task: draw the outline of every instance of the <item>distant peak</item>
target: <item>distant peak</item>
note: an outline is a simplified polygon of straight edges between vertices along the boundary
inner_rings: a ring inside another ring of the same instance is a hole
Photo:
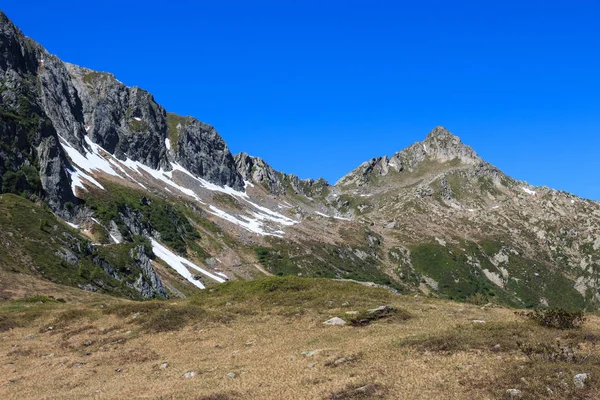
[[[441,126],[437,126],[427,135],[426,140],[428,139],[439,138],[457,138],[457,137],[448,131],[445,127]]]

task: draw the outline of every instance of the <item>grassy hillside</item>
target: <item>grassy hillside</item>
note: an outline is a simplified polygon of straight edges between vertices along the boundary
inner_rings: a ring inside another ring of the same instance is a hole
[[[32,275],[58,284],[72,286],[130,298],[139,298],[138,293],[129,286],[138,276],[140,271],[131,258],[130,251],[135,245],[145,244],[144,238],[136,238],[131,242],[117,245],[94,247],[89,239],[73,228],[57,218],[45,207],[18,196],[10,194],[1,194],[0,200],[0,271],[4,279],[0,287],[3,297],[12,297],[4,291],[19,290],[18,286],[10,283],[19,281],[19,275]],[[123,279],[118,280],[100,267],[105,263]]]
[[[518,390],[525,399],[594,399],[598,392],[600,372],[600,353],[597,348],[600,317],[590,313],[582,328],[561,330],[543,327],[507,308],[477,306],[411,296],[396,295],[386,290],[330,280],[273,277],[260,280],[231,282],[216,286],[188,300],[135,302],[104,296],[64,303],[41,297],[0,303],[0,363],[6,372],[0,376],[0,396],[5,399],[48,398],[83,398],[93,394],[108,399],[132,398],[257,399],[291,398],[296,399],[490,399],[511,398],[506,390]],[[390,311],[367,323],[344,326],[327,326],[322,323],[336,315],[350,322],[370,309],[387,304]],[[581,389],[576,386],[574,376],[583,373],[589,374]]]

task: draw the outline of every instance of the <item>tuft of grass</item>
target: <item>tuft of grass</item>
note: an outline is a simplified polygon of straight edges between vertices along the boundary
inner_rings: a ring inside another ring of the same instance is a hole
[[[21,326],[20,322],[13,316],[0,315],[0,332],[3,332],[8,331],[14,328]]]
[[[353,316],[347,321],[354,326],[365,326],[379,320],[385,320],[389,322],[396,322],[405,321],[411,318],[412,316],[408,311],[394,307],[384,306],[377,309],[364,310]]]
[[[227,392],[225,393],[216,393],[205,396],[198,397],[197,400],[237,400],[242,398],[236,393],[234,392]]]
[[[344,400],[367,399],[380,399],[385,398],[385,391],[384,387],[378,384],[368,383],[359,383],[357,384],[352,384],[347,386],[343,389],[332,393],[326,398],[330,400]]]
[[[449,353],[455,353],[460,351],[479,350],[501,351],[504,352],[514,351],[518,349],[517,341],[526,341],[535,335],[530,326],[525,324],[513,323],[486,323],[482,324],[460,325],[443,332],[425,335],[408,337],[397,343],[401,346],[408,346],[422,352]]]
[[[206,310],[196,305],[185,302],[179,303],[169,303],[157,301],[147,301],[149,302],[134,303],[123,305],[115,305],[107,307],[103,312],[107,314],[113,314],[122,318],[131,317],[135,323],[140,324],[145,331],[152,333],[176,331],[194,323],[226,323],[230,321],[235,317],[232,314],[225,310],[212,311]]]

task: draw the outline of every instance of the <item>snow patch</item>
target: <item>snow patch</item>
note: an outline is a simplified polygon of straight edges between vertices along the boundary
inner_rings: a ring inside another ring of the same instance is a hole
[[[121,242],[121,240],[120,240],[115,236],[113,234],[109,234],[110,236],[116,244],[122,243]]]
[[[142,121],[142,119],[138,117],[133,117],[133,119],[139,122],[140,121]]]
[[[283,237],[283,231],[268,232],[262,228],[264,225],[261,219],[257,217],[257,214],[253,214],[258,218],[254,219],[244,216],[240,216],[238,218],[221,210],[214,206],[210,205],[209,210],[210,213],[219,217],[227,221],[243,228],[251,232],[264,236],[270,236]]]
[[[521,187],[522,190],[526,193],[532,195],[536,195],[536,191],[530,189],[526,187]]]
[[[66,224],[75,229],[80,229],[80,226],[69,222],[67,221],[65,221]]]
[[[164,261],[175,270],[183,277],[196,286],[201,289],[206,288],[203,284],[194,278],[188,268],[191,268],[211,278],[220,283],[225,282],[225,279],[209,272],[205,270],[188,260],[175,254],[152,238],[151,241],[153,251],[155,255]]]
[[[165,138],[165,145],[168,150],[172,149],[171,148],[170,140],[169,138]]]

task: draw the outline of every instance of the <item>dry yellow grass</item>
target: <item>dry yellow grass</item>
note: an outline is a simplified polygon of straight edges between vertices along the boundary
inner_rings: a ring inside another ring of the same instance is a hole
[[[440,334],[459,325],[476,325],[475,320],[484,320],[486,324],[522,324],[538,330],[506,308],[484,308],[436,300],[391,295],[388,304],[408,310],[414,317],[406,321],[380,321],[364,327],[339,327],[322,325],[329,316],[341,315],[356,308],[335,304],[328,307],[314,307],[295,313],[298,308],[262,305],[259,312],[251,312],[252,299],[221,307],[224,313],[231,308],[233,317],[225,323],[213,318],[199,318],[174,331],[152,333],[139,323],[144,314],[119,315],[105,310],[123,307],[133,303],[109,298],[102,303],[72,304],[45,306],[43,315],[23,326],[0,333],[0,399],[76,399],[87,398],[110,399],[316,399],[339,398],[438,399],[492,399],[501,397],[508,387],[494,387],[517,365],[527,365],[526,357],[518,351],[494,351],[478,348],[450,352],[426,351],[402,344],[405,339]],[[599,332],[600,318],[591,316],[586,324],[586,330]],[[170,301],[163,305],[173,308],[190,306],[187,301]],[[362,397],[351,388],[367,386]],[[569,335],[563,332],[548,330],[550,335]],[[197,373],[193,378],[183,377],[189,371]],[[7,305],[0,315],[10,315]],[[312,356],[301,353],[316,351]],[[206,303],[208,309],[215,305]]]

